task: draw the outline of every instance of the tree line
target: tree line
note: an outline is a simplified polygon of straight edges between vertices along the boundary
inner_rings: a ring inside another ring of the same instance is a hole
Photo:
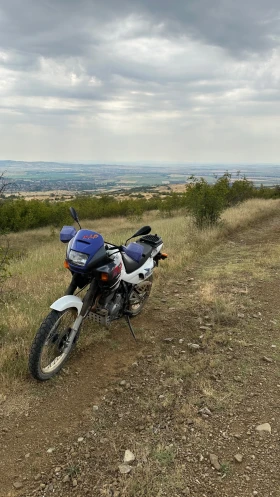
[[[14,232],[42,227],[50,225],[58,227],[64,224],[72,224],[73,221],[69,213],[70,204],[76,209],[79,214],[80,219],[95,219],[120,216],[140,218],[145,211],[157,210],[161,211],[163,215],[170,214],[171,212],[184,206],[184,196],[174,193],[163,198],[157,197],[153,197],[149,199],[143,198],[119,200],[109,195],[103,195],[99,198],[88,196],[79,196],[70,201],[64,201],[52,202],[48,200],[26,200],[22,198],[14,199],[0,199],[0,230]]]

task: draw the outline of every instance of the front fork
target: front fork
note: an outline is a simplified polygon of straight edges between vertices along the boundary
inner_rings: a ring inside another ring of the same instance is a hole
[[[78,333],[83,320],[85,319],[97,296],[98,292],[98,285],[95,278],[94,278],[91,283],[89,287],[83,300],[83,304],[80,313],[77,317],[72,327],[71,332],[68,338],[67,343],[67,348],[71,348],[77,334]],[[73,283],[73,288],[75,283],[74,281],[74,276],[71,283],[69,289]],[[74,288],[73,292],[76,290]]]
[[[65,295],[73,295],[78,286],[78,279],[79,275],[76,273],[75,272],[72,276],[72,279],[69,286],[68,287],[65,293]]]
[[[83,301],[82,310],[81,308],[80,317],[81,315],[83,320],[87,315],[97,297],[99,288],[97,282],[95,278],[93,278],[88,289],[84,298]]]

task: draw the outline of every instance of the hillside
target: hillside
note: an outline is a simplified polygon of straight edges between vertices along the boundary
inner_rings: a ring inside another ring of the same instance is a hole
[[[144,312],[134,320],[138,341],[135,345],[124,322],[115,323],[108,332],[99,330],[94,340],[87,328],[74,355],[61,375],[49,384],[36,384],[26,375],[26,358],[30,341],[48,306],[65,288],[68,278],[62,266],[64,249],[48,229],[10,236],[14,247],[24,238],[26,254],[13,263],[7,304],[2,313],[1,329],[5,331],[0,359],[2,374],[0,449],[1,496],[63,496],[159,497],[164,496],[223,497],[280,496],[279,402],[280,380],[279,370],[280,350],[279,330],[280,230],[279,201],[250,201],[225,213],[223,226],[200,234],[184,216],[160,220],[152,213],[136,225],[150,223],[164,239],[169,258],[158,270],[152,295]],[[117,243],[135,228],[135,221],[99,221],[94,226]],[[136,455],[129,474],[121,474],[119,470],[126,448]],[[265,423],[271,432],[257,431],[256,427]]]

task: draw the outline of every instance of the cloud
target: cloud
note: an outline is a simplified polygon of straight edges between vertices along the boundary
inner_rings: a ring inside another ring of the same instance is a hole
[[[222,2],[218,0],[195,0],[187,2],[183,0],[178,0],[173,3],[168,0],[162,0],[159,9],[156,1],[147,2],[147,10],[153,13],[154,19],[162,19],[166,25],[167,29],[175,34],[180,32],[194,37],[208,44],[219,46],[233,54],[237,55],[249,53],[257,53],[265,51],[278,45],[280,32],[279,25],[279,0],[269,0],[265,2],[261,0],[248,0],[244,2],[237,0],[226,0]]]
[[[70,142],[76,144],[78,160],[79,144],[83,144],[83,158],[102,158],[102,154],[123,160],[128,152],[132,161],[140,156],[156,159],[161,152],[156,144],[160,136],[165,156],[171,160],[174,156],[193,160],[202,155],[201,147],[206,146],[210,161],[222,156],[230,161],[239,142],[244,156],[256,155],[252,152],[253,139],[261,139],[261,121],[264,129],[263,156],[269,154],[271,160],[276,160],[280,151],[278,141],[271,147],[277,125],[274,120],[279,114],[280,84],[279,13],[278,0],[214,1],[125,0],[100,2],[83,0],[79,2],[72,0],[25,0],[24,5],[18,0],[4,0],[0,8],[0,128],[2,135],[1,154],[14,155],[16,149],[10,145],[16,139],[18,155],[26,152],[29,143],[32,157],[32,134],[37,134],[39,154],[40,149],[52,159],[71,159]],[[61,142],[54,137],[53,129],[61,131]],[[91,144],[92,135],[98,138],[93,151]],[[45,147],[44,140],[53,143],[53,147]],[[267,130],[271,129],[268,146]]]
[[[161,32],[167,39],[171,36],[176,38],[180,35],[195,38],[207,44],[219,46],[233,53],[258,53],[276,47],[279,42],[280,30],[279,26],[280,10],[278,0],[248,0],[244,3],[239,0],[212,1],[204,0],[176,0],[172,2],[165,0],[124,0],[107,0],[103,2],[88,0],[46,0],[38,2],[34,0],[26,0],[23,7],[21,0],[6,0],[0,12],[1,42],[4,48],[12,48],[52,56],[80,56],[87,53],[89,46],[97,46],[102,37],[113,41],[120,38],[129,38]]]

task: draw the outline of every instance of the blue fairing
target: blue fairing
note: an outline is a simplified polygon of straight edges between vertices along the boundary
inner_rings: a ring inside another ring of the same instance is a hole
[[[85,265],[81,267],[76,267],[78,266],[69,261],[70,269],[76,272],[80,272],[84,273],[92,267],[93,265],[106,256],[106,252],[104,246],[104,240],[102,236],[98,233],[94,231],[82,229],[83,230],[79,230],[75,237],[70,241],[67,251],[67,259],[69,255],[71,250],[85,254],[89,256],[87,261]]]
[[[93,255],[104,245],[104,241],[103,237],[99,233],[89,230],[82,229],[78,231],[71,245],[71,249],[76,251],[85,253],[89,255]]]

